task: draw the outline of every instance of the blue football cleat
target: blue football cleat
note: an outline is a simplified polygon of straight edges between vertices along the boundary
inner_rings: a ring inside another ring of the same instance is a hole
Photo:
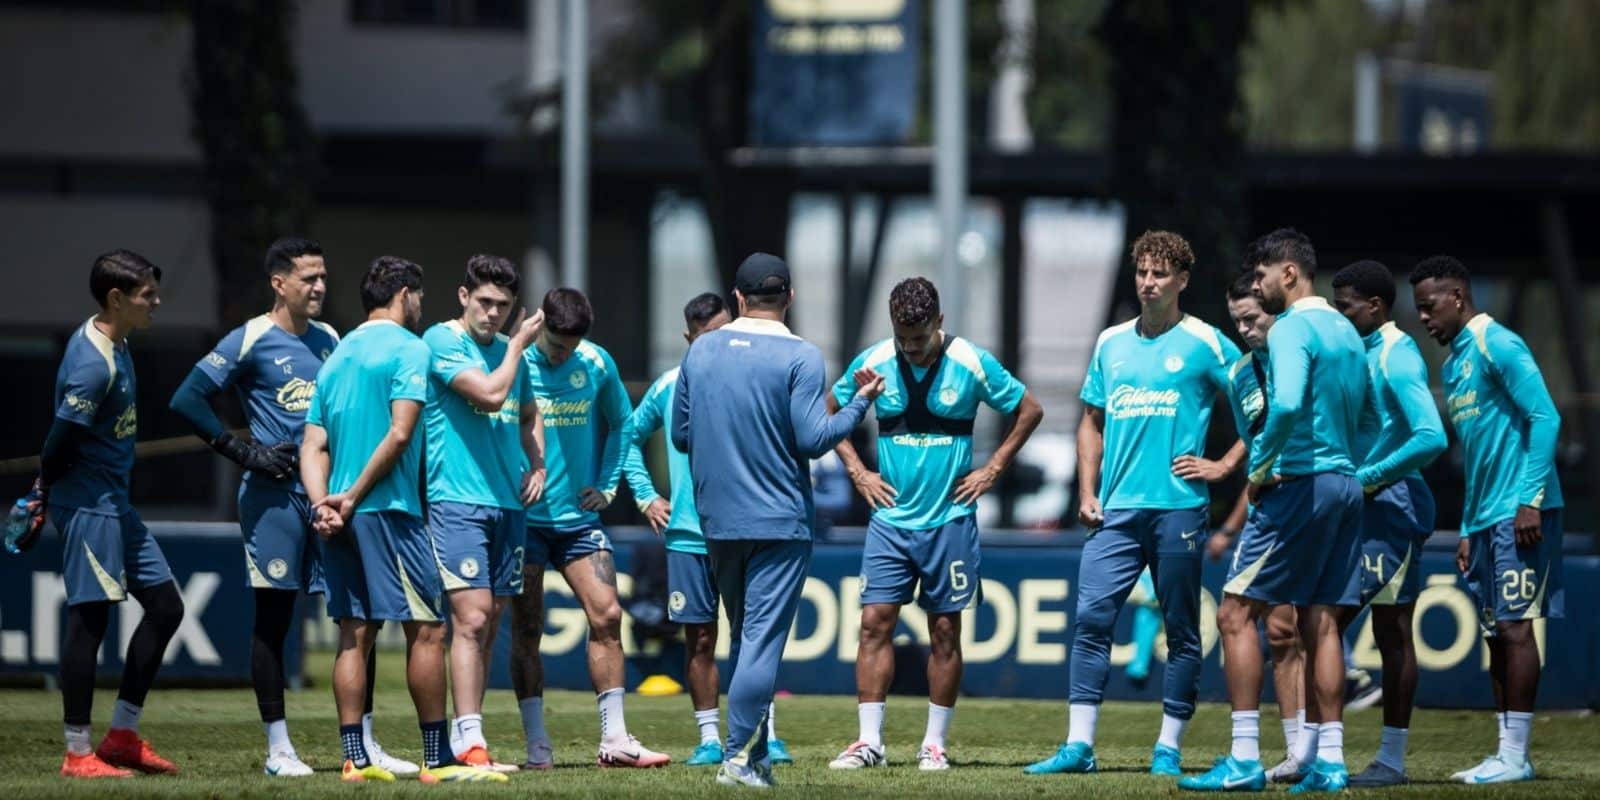
[[[1024,767],[1023,772],[1032,775],[1065,773],[1093,773],[1097,771],[1097,764],[1092,746],[1083,742],[1063,743],[1051,757]]]
[[[769,760],[773,765],[794,763],[794,759],[787,749],[785,742],[781,739],[773,738],[768,740],[768,756]]]
[[[724,752],[722,746],[719,742],[704,742],[697,747],[689,759],[684,763],[688,766],[701,766],[721,764],[724,758]]]
[[[1258,792],[1263,790],[1267,784],[1265,771],[1258,760],[1241,761],[1229,756],[1218,757],[1212,769],[1200,775],[1183,778],[1177,783],[1180,789],[1192,791],[1247,791]]]
[[[1163,776],[1182,777],[1181,762],[1182,758],[1179,750],[1159,744],[1153,750],[1150,774]]]
[[[1318,759],[1301,782],[1290,788],[1289,793],[1332,792],[1342,792],[1347,788],[1349,777],[1345,765]]]

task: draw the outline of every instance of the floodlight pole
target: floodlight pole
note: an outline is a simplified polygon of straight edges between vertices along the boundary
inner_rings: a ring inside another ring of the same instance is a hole
[[[939,230],[939,284],[946,330],[964,333],[965,285],[957,250],[964,227],[964,205],[967,192],[967,135],[965,123],[966,64],[965,51],[965,6],[962,0],[936,0],[934,28],[935,64],[934,128],[935,150],[933,181]]]
[[[564,286],[586,291],[589,178],[588,123],[588,0],[566,0],[564,4],[561,141],[561,281]]]

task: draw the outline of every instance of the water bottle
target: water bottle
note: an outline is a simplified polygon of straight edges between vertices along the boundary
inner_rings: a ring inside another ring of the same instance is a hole
[[[16,500],[9,513],[6,529],[5,544],[6,550],[10,553],[15,554],[22,553],[21,549],[17,544],[27,532],[30,524],[31,518],[28,508],[28,500],[26,496]]]

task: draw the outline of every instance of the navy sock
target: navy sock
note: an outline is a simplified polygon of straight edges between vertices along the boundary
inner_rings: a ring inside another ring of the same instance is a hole
[[[444,719],[434,722],[421,723],[420,728],[422,733],[424,760],[426,767],[431,769],[456,763],[453,753],[448,744],[447,729],[447,723]]]
[[[364,743],[361,723],[350,725],[340,725],[340,735],[346,759],[354,764],[358,768],[363,768],[369,765],[370,761]]]

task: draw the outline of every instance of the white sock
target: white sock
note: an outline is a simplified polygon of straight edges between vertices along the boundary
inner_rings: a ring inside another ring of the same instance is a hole
[[[142,708],[119,698],[115,703],[111,725],[111,729],[125,729],[137,732]]]
[[[549,736],[545,729],[543,713],[543,696],[521,699],[518,704],[525,735],[525,740],[528,746],[530,760],[533,756],[532,748],[535,743],[549,743]]]
[[[1304,722],[1301,727],[1291,754],[1295,761],[1301,765],[1310,765],[1314,762],[1319,744],[1320,732],[1320,724],[1316,723]]]
[[[719,724],[719,712],[717,708],[693,711],[700,738],[700,744],[720,743]]]
[[[286,720],[277,720],[269,723],[264,723],[268,741],[268,748],[269,754],[293,754],[294,750],[288,736]]]
[[[1297,738],[1299,734],[1301,724],[1299,719],[1291,717],[1282,719],[1282,724],[1285,741],[1285,750],[1289,753],[1293,752]]]
[[[1067,743],[1082,742],[1092,747],[1094,743],[1098,714],[1100,706],[1096,704],[1072,703],[1069,707],[1069,727]]]
[[[488,747],[483,732],[483,722],[481,713],[458,716],[453,725],[459,741],[459,746],[452,745],[457,752],[464,752],[475,746]]]
[[[1342,721],[1325,721],[1319,726],[1316,753],[1316,760],[1339,765],[1344,765],[1343,740],[1344,729]]]
[[[870,746],[881,749],[883,745],[882,734],[882,727],[885,709],[885,703],[881,702],[873,703],[858,703],[858,715],[859,725],[858,740],[866,742]]]
[[[618,741],[627,737],[623,708],[624,688],[618,687],[601,692],[596,696],[599,711],[602,741]]]
[[[775,703],[769,703],[769,708],[767,718],[767,730],[769,741],[778,738],[776,733],[775,722]]]
[[[1231,756],[1237,761],[1260,761],[1259,740],[1259,710],[1254,711],[1235,711],[1231,713],[1232,725],[1232,737]]]
[[[363,747],[371,753],[377,746],[372,730],[372,713],[364,713],[361,719],[363,742]]]
[[[930,702],[928,708],[928,717],[923,746],[935,745],[941,748],[945,747],[948,729],[953,713],[953,707],[941,706]]]
[[[1382,737],[1379,751],[1376,757],[1376,761],[1392,768],[1397,771],[1404,772],[1406,747],[1409,732],[1407,728],[1399,728],[1384,726],[1382,730]]]
[[[1190,721],[1180,719],[1164,714],[1163,716],[1160,734],[1158,740],[1158,744],[1175,750],[1181,750],[1181,740]]]
[[[1505,738],[1500,753],[1502,760],[1517,766],[1527,759],[1533,712],[1506,711]]]
[[[1497,727],[1497,754],[1504,752],[1505,748],[1507,734],[1506,717],[1506,712],[1502,711],[1496,713]]]
[[[90,743],[91,729],[89,725],[78,725],[66,724],[64,728],[64,735],[67,751],[73,755],[82,756],[93,752]]]

